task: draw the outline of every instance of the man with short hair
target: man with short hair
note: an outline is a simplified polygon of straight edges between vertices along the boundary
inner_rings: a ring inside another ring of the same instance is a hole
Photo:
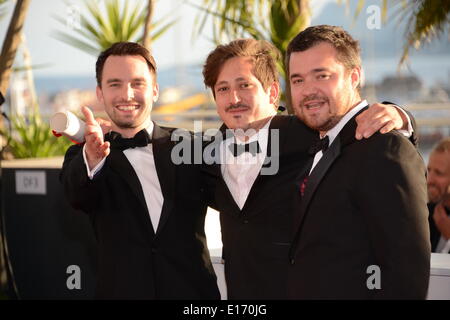
[[[96,298],[103,299],[220,299],[215,276],[209,257],[204,230],[204,221],[206,210],[199,177],[200,173],[196,166],[188,165],[175,166],[171,160],[171,151],[174,145],[171,139],[171,129],[160,127],[151,121],[151,109],[158,96],[158,85],[156,81],[156,64],[149,51],[138,43],[121,42],[115,44],[100,54],[96,66],[97,86],[96,91],[98,100],[103,103],[112,125],[111,130],[104,138],[102,129],[88,108],[84,107],[83,112],[86,118],[85,145],[70,147],[66,154],[61,177],[68,198],[72,206],[87,213],[92,221],[98,243],[98,263]]]
[[[430,231],[431,246],[432,252],[443,253],[450,253],[450,188],[450,137],[440,141],[434,148],[430,155],[428,163],[427,188],[428,186],[428,200]]]
[[[427,220],[425,166],[417,150],[405,137],[394,131],[384,135],[377,133],[367,139],[359,141],[355,139],[356,116],[365,110],[369,104],[360,98],[361,62],[358,42],[340,27],[321,25],[307,28],[296,36],[289,44],[286,58],[293,105],[297,116],[309,127],[321,135],[298,181],[303,184],[302,195],[298,197],[293,222],[293,239],[289,250],[290,264],[288,272],[288,298],[293,299],[425,299],[428,287],[430,262],[430,246]]]
[[[280,94],[279,77],[276,64],[277,50],[269,42],[250,39],[239,39],[217,47],[209,54],[203,69],[205,85],[211,89],[217,106],[217,110],[224,124],[221,129],[224,134],[218,149],[222,151],[219,163],[205,168],[205,173],[214,207],[220,211],[220,216],[225,267],[225,275],[229,299],[286,299],[288,257],[293,216],[293,206],[300,192],[296,179],[308,159],[308,151],[318,135],[293,116],[277,116],[277,105]],[[394,107],[386,107],[377,105],[361,115],[360,122],[364,124],[358,128],[357,134],[369,132],[366,137],[381,128],[389,130],[402,127],[403,121]],[[225,134],[226,129],[233,129],[233,135]]]

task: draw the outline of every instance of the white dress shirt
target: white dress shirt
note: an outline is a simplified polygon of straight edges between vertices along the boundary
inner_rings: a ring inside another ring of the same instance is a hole
[[[224,180],[238,207],[242,210],[252,187],[263,165],[267,152],[269,129],[271,118],[257,133],[249,137],[248,141],[244,142],[239,136],[234,136],[221,142],[220,148],[221,152],[221,170]],[[229,147],[232,143],[243,144],[250,143],[257,140],[261,151],[254,156],[248,152],[243,152],[235,158]]]
[[[330,146],[340,132],[350,119],[351,119],[362,109],[367,106],[368,106],[368,102],[366,100],[362,100],[357,106],[352,109],[346,114],[344,116],[333,128],[329,130],[326,134],[329,138],[329,144]],[[409,138],[412,134],[413,131],[410,118],[403,109],[397,107],[398,110],[401,110],[406,117],[408,121],[408,130],[397,130],[405,136]],[[314,158],[312,167],[309,173],[311,173],[314,168],[323,156],[323,152],[319,150],[316,154]]]
[[[164,200],[154,161],[152,144],[147,145],[149,146],[143,147],[130,148],[123,151],[124,155],[125,155],[135,171],[141,185],[154,231],[156,232],[160,218]],[[103,166],[106,159],[105,157],[94,169],[90,170],[86,159],[85,148],[83,148],[83,155],[87,170],[88,177],[92,180],[95,175],[100,171]],[[150,136],[152,136],[154,124],[151,121],[149,127],[146,129]]]

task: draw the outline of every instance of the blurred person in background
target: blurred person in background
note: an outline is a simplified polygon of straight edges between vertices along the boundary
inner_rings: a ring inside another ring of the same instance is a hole
[[[435,146],[430,155],[428,165],[427,186],[429,203],[428,204],[429,212],[430,236],[432,252],[441,253],[450,253],[450,164],[450,138],[445,138]]]

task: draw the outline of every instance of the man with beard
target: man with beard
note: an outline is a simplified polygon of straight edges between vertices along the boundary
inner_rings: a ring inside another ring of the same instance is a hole
[[[307,126],[319,133],[320,137],[308,163],[300,176],[303,196],[298,198],[298,205],[293,222],[293,239],[289,250],[290,264],[288,272],[288,297],[292,299],[424,299],[427,293],[430,264],[430,251],[425,170],[424,163],[414,146],[403,136],[394,131],[384,135],[377,133],[370,138],[358,141],[353,137],[356,124],[355,117],[367,108],[368,103],[360,98],[361,64],[359,43],[340,27],[322,25],[310,27],[299,33],[289,44],[286,57],[293,104],[297,115]]]
[[[450,189],[450,137],[440,141],[433,150],[430,155],[428,165],[427,185],[428,189],[428,200],[430,231],[431,246],[432,252],[443,253],[450,253]]]
[[[61,177],[68,198],[73,207],[89,214],[93,224],[98,242],[98,264],[96,297],[102,299],[219,299],[220,295],[206,245],[204,226],[206,208],[198,178],[199,172],[195,166],[187,165],[175,166],[171,160],[171,130],[160,127],[151,121],[151,109],[158,96],[158,86],[156,82],[156,63],[148,50],[137,43],[123,42],[115,44],[100,54],[96,63],[97,95],[112,123],[111,131],[104,137],[102,129],[88,108],[82,109],[86,119],[85,145],[70,147],[66,154]]]
[[[214,207],[220,211],[220,217],[228,299],[286,299],[288,255],[293,217],[293,207],[300,194],[300,187],[296,180],[309,157],[308,151],[317,136],[316,132],[308,128],[294,116],[277,116],[277,105],[280,93],[279,78],[276,65],[276,49],[269,42],[250,39],[240,39],[217,47],[209,55],[203,68],[204,82],[212,91],[219,114],[224,123],[221,129],[225,139],[218,135],[218,163],[206,167],[204,172]],[[394,128],[400,129],[404,123],[394,107],[376,105],[360,115],[358,130],[354,127],[352,134],[368,136],[381,128],[388,131]],[[225,129],[236,129],[230,135]]]

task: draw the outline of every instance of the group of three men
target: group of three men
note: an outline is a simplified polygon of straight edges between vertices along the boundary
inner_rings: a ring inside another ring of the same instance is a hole
[[[61,177],[71,205],[88,213],[94,225],[99,248],[97,298],[184,299],[216,299],[220,297],[206,245],[204,222],[207,204],[220,211],[225,275],[229,299],[376,298],[424,298],[427,292],[430,253],[426,200],[425,167],[413,144],[396,130],[386,134],[375,133],[410,127],[410,118],[398,107],[377,105],[370,107],[360,98],[361,66],[358,42],[341,28],[330,26],[314,26],[302,31],[291,41],[286,58],[292,102],[297,116],[277,116],[277,104],[280,94],[275,49],[269,42],[246,39],[219,46],[209,54],[203,69],[204,82],[212,91],[223,126],[210,146],[216,143],[220,161],[210,164],[174,164],[172,151],[176,143],[171,136],[174,130],[160,127],[151,121],[150,111],[158,95],[155,60],[146,49],[135,43],[118,43],[100,54],[96,65],[97,95],[111,120],[111,131],[106,134],[89,109],[83,108],[87,126],[85,145],[68,148]],[[375,286],[369,284],[370,272],[375,266],[379,277]],[[227,136],[227,129],[247,129]],[[276,161],[275,173],[266,169]],[[415,141],[415,135],[409,132],[410,140]]]

